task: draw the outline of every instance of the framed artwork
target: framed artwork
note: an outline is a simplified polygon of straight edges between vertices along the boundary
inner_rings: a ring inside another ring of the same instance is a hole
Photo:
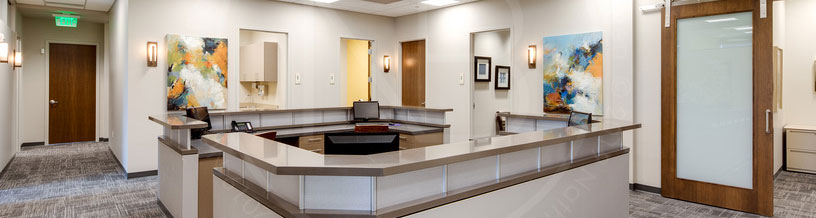
[[[228,68],[228,44],[226,38],[211,38],[174,35],[170,34],[166,36],[167,48],[167,60],[168,68],[166,85],[167,93],[167,110],[184,110],[185,108],[206,106],[210,109],[226,109]]]
[[[477,82],[490,82],[491,80],[491,61],[492,61],[490,57],[485,57],[475,56],[474,80]]]
[[[508,66],[498,66],[498,64],[495,68],[496,74],[495,79],[496,77],[495,88],[495,89],[500,90],[509,90],[510,88],[510,67]]]
[[[773,94],[773,112],[777,112],[779,109],[783,109],[782,105],[783,95],[783,79],[782,81],[783,75],[783,50],[776,46],[774,46],[773,63],[773,69],[774,67],[773,74],[774,85]]]
[[[602,32],[591,32],[578,34],[544,37],[542,46],[543,54],[541,63],[543,64],[543,111],[549,113],[570,113],[570,111],[580,111],[599,115],[603,115],[603,40]]]

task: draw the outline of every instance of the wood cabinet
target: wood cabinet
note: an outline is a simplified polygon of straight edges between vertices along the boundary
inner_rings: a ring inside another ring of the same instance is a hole
[[[785,127],[787,139],[786,142],[786,170],[793,171],[811,173],[816,173],[816,127],[803,126]]]
[[[298,147],[303,148],[301,149],[308,150],[314,152],[323,154],[324,152],[324,137],[321,133],[321,135],[303,136],[299,137],[298,143]]]
[[[223,159],[221,156],[217,157],[203,158],[199,159],[198,186],[198,218],[209,218],[213,217],[213,213],[212,209],[213,205],[213,168],[222,167]]]
[[[243,46],[240,46],[240,81],[245,82],[273,82],[277,81],[278,73],[278,44],[274,42],[262,42]]]
[[[433,133],[423,134],[414,135],[401,133],[399,136],[400,149],[402,150],[406,149],[410,149],[423,147],[435,145],[443,144],[444,139],[442,131],[437,133]]]

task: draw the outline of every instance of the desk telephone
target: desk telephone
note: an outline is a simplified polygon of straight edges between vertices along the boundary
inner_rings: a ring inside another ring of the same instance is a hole
[[[252,125],[250,122],[240,122],[232,121],[232,132],[247,132],[249,133],[254,132]]]

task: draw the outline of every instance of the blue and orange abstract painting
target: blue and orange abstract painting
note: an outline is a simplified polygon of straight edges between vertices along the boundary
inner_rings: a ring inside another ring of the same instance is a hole
[[[602,32],[586,33],[547,37],[543,38],[543,58],[542,62],[544,67],[543,88],[543,111],[549,113],[568,113],[572,110],[600,115],[603,114],[603,48]]]
[[[182,110],[186,108],[205,106],[211,109],[226,109],[227,84],[228,72],[227,39],[194,37],[174,35],[166,35],[167,47],[168,72],[167,77],[167,110]]]

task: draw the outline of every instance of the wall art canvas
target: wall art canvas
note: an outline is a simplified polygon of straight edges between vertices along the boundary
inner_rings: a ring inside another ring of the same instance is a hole
[[[182,110],[189,107],[197,107],[204,106],[210,109],[226,109],[228,66],[228,46],[227,39],[171,35],[166,35],[168,68],[167,81],[167,110]]]
[[[550,113],[568,113],[572,111],[584,112],[599,115],[603,115],[603,48],[602,31],[589,33],[544,37],[543,42],[543,58],[542,63],[544,67],[543,82],[543,111]]]

